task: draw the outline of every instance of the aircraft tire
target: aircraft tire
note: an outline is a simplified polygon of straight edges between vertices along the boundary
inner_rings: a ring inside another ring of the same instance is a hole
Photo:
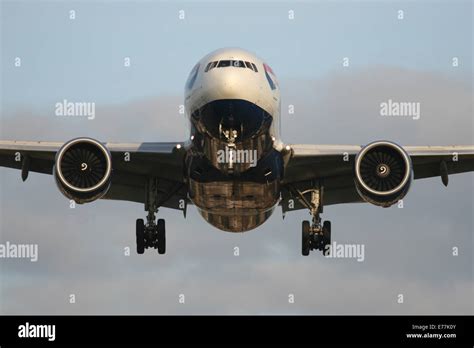
[[[158,253],[161,254],[165,254],[166,252],[166,239],[165,220],[163,219],[158,219],[157,224],[157,228],[158,248]]]
[[[309,221],[303,221],[302,224],[302,255],[304,256],[308,256],[310,252],[310,225]]]
[[[326,246],[331,244],[331,222],[329,221],[324,221],[322,230],[323,232],[323,248],[322,250],[324,255],[327,255],[328,249],[327,251]]]
[[[145,243],[144,224],[144,220],[142,219],[137,219],[136,222],[136,238],[137,254],[143,254],[145,249]]]

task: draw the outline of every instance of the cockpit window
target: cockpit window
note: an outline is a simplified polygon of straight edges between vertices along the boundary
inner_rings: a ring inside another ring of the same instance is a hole
[[[206,66],[203,72],[207,72],[211,70],[216,67],[218,68],[227,67],[232,67],[247,68],[252,70],[256,72],[258,72],[258,71],[254,63],[249,62],[240,60],[220,60],[222,61],[217,61],[209,62]]]
[[[207,72],[210,70],[211,70],[216,67],[216,66],[218,62],[219,61],[212,61],[214,62],[209,62],[206,67],[204,71]]]
[[[231,60],[221,60],[217,66],[219,68],[223,67],[227,67],[231,66]]]
[[[233,62],[232,60],[232,65],[235,67],[239,67],[244,68],[246,67],[243,61],[239,60],[234,60]]]

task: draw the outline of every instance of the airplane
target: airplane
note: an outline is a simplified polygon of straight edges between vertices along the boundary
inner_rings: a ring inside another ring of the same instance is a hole
[[[283,213],[307,208],[312,218],[302,222],[301,237],[301,254],[307,256],[313,249],[326,253],[331,242],[331,221],[322,221],[323,207],[336,204],[366,202],[383,207],[389,207],[400,201],[407,193],[413,180],[439,176],[446,187],[449,174],[474,171],[474,145],[462,146],[401,146],[388,140],[377,140],[364,145],[332,145],[286,144],[280,139],[281,123],[280,87],[274,72],[268,64],[251,52],[237,48],[223,48],[210,53],[194,65],[185,84],[185,108],[190,127],[189,139],[177,142],[106,143],[87,137],[79,137],[66,142],[0,141],[0,166],[19,169],[24,182],[30,172],[52,174],[59,190],[68,198],[80,204],[92,202],[98,199],[121,200],[144,204],[147,219],[136,219],[136,252],[142,255],[147,248],[156,249],[160,255],[166,252],[165,220],[155,218],[159,208],[180,209],[186,218],[187,205],[195,205],[204,219],[219,230],[230,232],[245,232],[260,226],[271,216],[277,206],[281,206]]]

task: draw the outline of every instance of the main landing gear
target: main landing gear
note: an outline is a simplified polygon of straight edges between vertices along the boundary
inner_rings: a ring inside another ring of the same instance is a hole
[[[312,216],[312,221],[302,221],[302,247],[301,251],[303,256],[308,256],[311,250],[320,250],[324,255],[328,255],[329,251],[329,246],[331,243],[331,222],[327,221],[321,222],[320,214],[322,213],[323,207],[322,203],[323,187],[318,184],[314,188],[301,192],[297,189],[296,191],[300,198],[302,203],[309,209]],[[304,196],[310,194],[310,201]]]
[[[155,221],[155,214],[150,211],[147,217],[147,222],[146,226],[143,219],[136,219],[136,238],[137,254],[143,254],[146,248],[153,248],[157,249],[159,254],[165,254],[166,250],[166,244],[165,219],[158,219],[156,224]]]
[[[143,254],[146,248],[156,248],[159,254],[165,254],[166,250],[166,244],[165,219],[159,219],[155,222],[156,218],[155,215],[158,211],[157,196],[157,183],[156,179],[150,179],[147,186],[146,191],[145,210],[148,212],[146,225],[143,219],[136,219],[136,245],[138,254]]]
[[[329,251],[328,247],[331,243],[331,221],[324,221],[323,225],[314,222],[310,225],[310,221],[302,221],[302,256],[308,256],[311,250],[318,250],[322,251],[323,255],[328,255]]]

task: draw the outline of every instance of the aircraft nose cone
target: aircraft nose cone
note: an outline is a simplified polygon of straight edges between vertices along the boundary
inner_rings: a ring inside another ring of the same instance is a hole
[[[215,84],[215,91],[218,95],[220,99],[238,99],[242,94],[242,89],[245,88],[245,79],[236,71],[230,71],[216,79]]]

